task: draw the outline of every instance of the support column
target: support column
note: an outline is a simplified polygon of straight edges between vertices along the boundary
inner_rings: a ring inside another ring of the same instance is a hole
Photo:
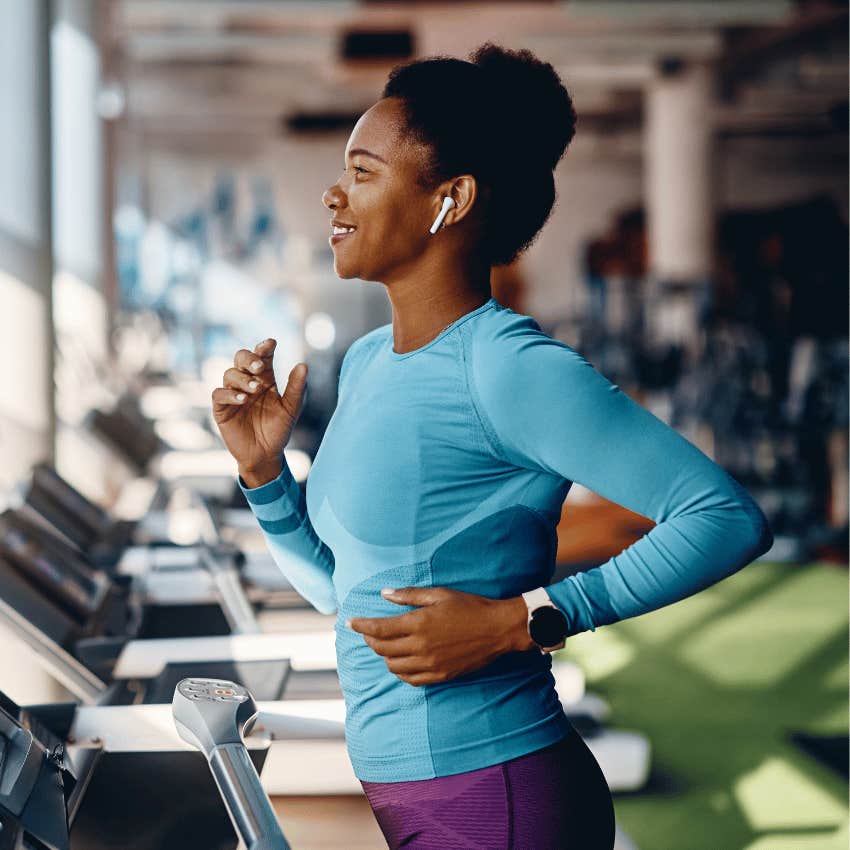
[[[40,0],[22,3],[15,0],[0,0],[0,79],[7,81],[0,88],[0,175],[0,379],[0,494],[26,474],[36,461],[53,459],[54,421],[53,396],[53,341],[51,311],[51,206],[49,113],[48,2]]]
[[[714,201],[712,189],[712,74],[708,65],[696,63],[687,65],[677,60],[666,60],[662,65],[660,75],[647,89],[645,132],[646,175],[645,190],[648,225],[650,284],[657,302],[650,311],[650,336],[658,343],[677,343],[689,348],[699,327],[699,314],[708,295],[713,255]]]

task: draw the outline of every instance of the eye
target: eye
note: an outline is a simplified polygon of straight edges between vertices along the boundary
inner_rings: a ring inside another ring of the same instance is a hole
[[[358,172],[365,173],[369,173],[368,170],[360,166],[353,166],[354,170]]]

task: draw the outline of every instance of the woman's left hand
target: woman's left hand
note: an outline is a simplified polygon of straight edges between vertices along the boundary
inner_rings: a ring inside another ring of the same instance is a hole
[[[381,593],[386,600],[402,605],[422,606],[397,616],[372,618],[352,617],[346,625],[364,636],[366,643],[385,659],[388,669],[403,681],[415,686],[444,682],[463,674],[479,669],[508,651],[527,650],[535,647],[527,632],[527,606],[521,596],[505,600],[494,599],[441,587],[429,588],[408,587]]]

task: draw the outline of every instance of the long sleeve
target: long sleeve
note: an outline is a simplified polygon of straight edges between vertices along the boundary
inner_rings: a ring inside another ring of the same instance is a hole
[[[654,520],[657,524],[649,533],[600,566],[550,585],[546,591],[568,617],[571,635],[649,612],[687,597],[732,574],[771,548],[773,537],[764,514],[742,486],[687,439],[631,399],[572,348],[545,335],[533,319],[518,316],[509,333],[480,343],[474,351],[470,380],[478,412],[494,453],[504,461],[579,483],[603,497]]]
[[[270,554],[295,590],[323,614],[335,613],[337,607],[336,596],[332,579],[334,568],[334,556],[330,549],[321,541],[311,523],[306,508],[305,492],[294,479],[284,456],[282,456],[282,470],[278,477],[257,488],[248,488],[239,475],[238,482],[263,532]]]
[[[306,505],[306,491],[295,481],[284,455],[281,455],[282,468],[278,477],[257,488],[248,488],[242,478],[238,475],[238,483],[261,527],[270,553],[282,572],[298,593],[322,613],[329,614],[337,611],[337,601],[333,580],[335,561],[332,551],[319,537],[310,520]],[[351,359],[359,341],[355,341],[348,350],[341,365],[339,385],[341,391]]]

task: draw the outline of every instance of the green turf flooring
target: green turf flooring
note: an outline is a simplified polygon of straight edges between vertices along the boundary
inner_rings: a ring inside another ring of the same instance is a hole
[[[827,563],[798,566],[757,562],[699,594],[660,610],[571,638],[560,655],[578,662],[585,670],[588,690],[603,696],[612,706],[608,726],[646,733],[652,747],[652,776],[641,792],[614,795],[617,821],[642,850],[849,850],[848,782],[794,745],[787,736],[793,729],[823,736],[848,733],[848,569]]]

